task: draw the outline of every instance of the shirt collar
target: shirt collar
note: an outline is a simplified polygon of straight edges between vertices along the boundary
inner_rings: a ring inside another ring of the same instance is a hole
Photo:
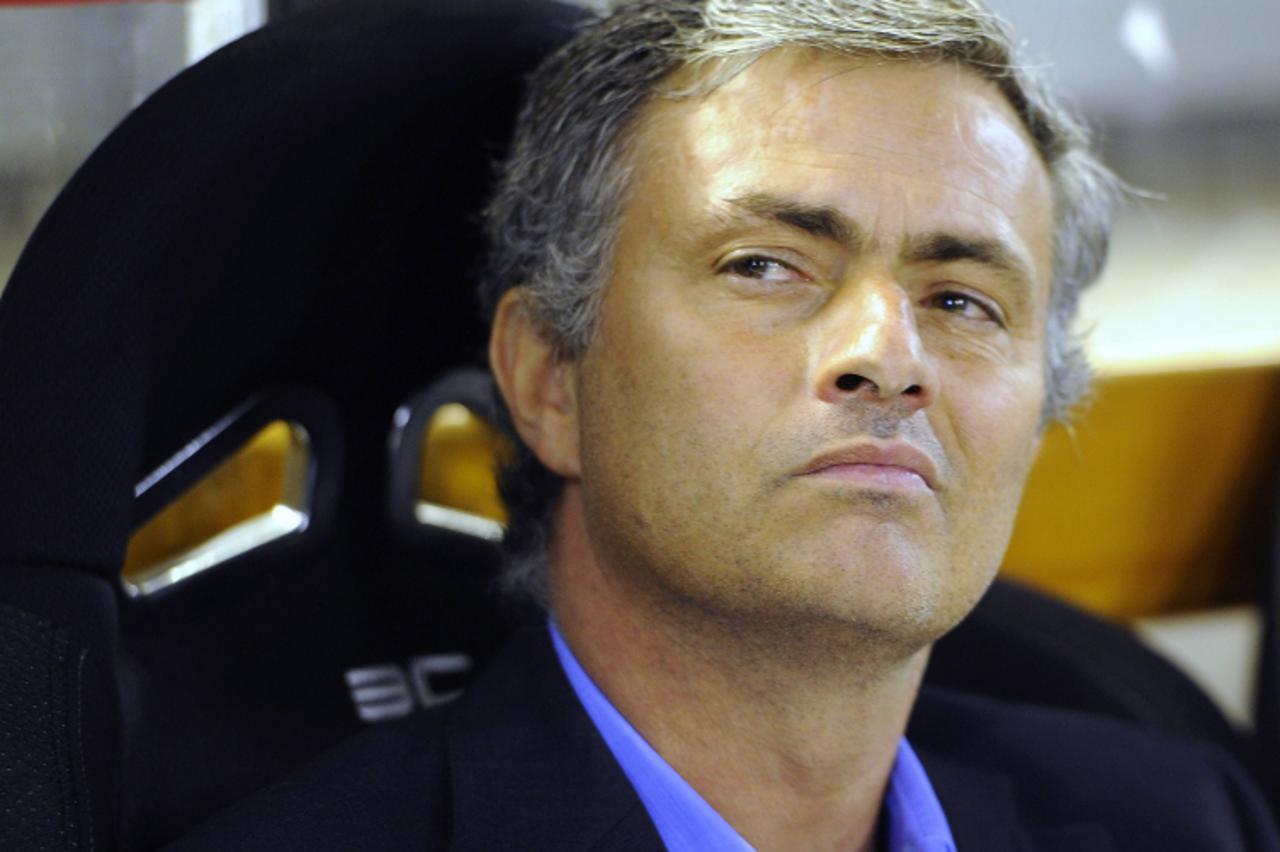
[[[744,852],[753,848],[647,743],[591,680],[563,639],[553,620],[548,624],[557,657],[573,689],[643,803],[665,845],[672,850],[709,850],[713,852]],[[885,797],[888,852],[955,852],[955,846],[946,817],[920,761],[905,739],[901,739]]]

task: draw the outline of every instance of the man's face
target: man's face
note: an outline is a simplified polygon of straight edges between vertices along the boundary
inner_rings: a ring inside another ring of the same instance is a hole
[[[1051,258],[1052,201],[1046,172],[1011,108],[988,81],[952,65],[862,61],[806,52],[778,51],[704,98],[651,104],[642,117],[634,147],[635,171],[596,338],[576,366],[579,460],[589,546],[601,567],[648,593],[719,619],[749,619],[788,627],[835,625],[919,647],[956,623],[981,596],[1003,555],[1038,438]]]

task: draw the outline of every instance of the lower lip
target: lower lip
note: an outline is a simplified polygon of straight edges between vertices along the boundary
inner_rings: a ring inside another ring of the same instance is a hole
[[[909,469],[896,466],[858,463],[834,465],[812,472],[807,476],[844,483],[861,485],[867,487],[895,490],[928,491],[930,487],[921,475]]]

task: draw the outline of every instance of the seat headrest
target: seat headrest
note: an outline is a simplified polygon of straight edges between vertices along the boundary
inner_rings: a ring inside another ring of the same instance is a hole
[[[570,30],[582,12],[561,4],[523,0],[349,3],[272,25],[219,51],[171,81],[128,117],[84,164],[45,216],[20,259],[0,306],[0,483],[22,483],[0,514],[0,560],[77,564],[105,574],[119,569],[135,482],[195,434],[261,388],[300,384],[318,387],[338,402],[349,430],[384,429],[394,406],[441,369],[479,358],[483,336],[474,295],[480,237],[476,225],[495,161],[502,153],[523,74]]]

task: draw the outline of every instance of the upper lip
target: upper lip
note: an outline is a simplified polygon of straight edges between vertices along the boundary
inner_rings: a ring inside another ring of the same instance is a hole
[[[911,444],[902,441],[878,442],[865,440],[841,446],[816,456],[798,471],[798,475],[812,474],[837,465],[864,464],[899,467],[917,473],[931,489],[936,489],[938,479],[937,468],[929,456]]]

